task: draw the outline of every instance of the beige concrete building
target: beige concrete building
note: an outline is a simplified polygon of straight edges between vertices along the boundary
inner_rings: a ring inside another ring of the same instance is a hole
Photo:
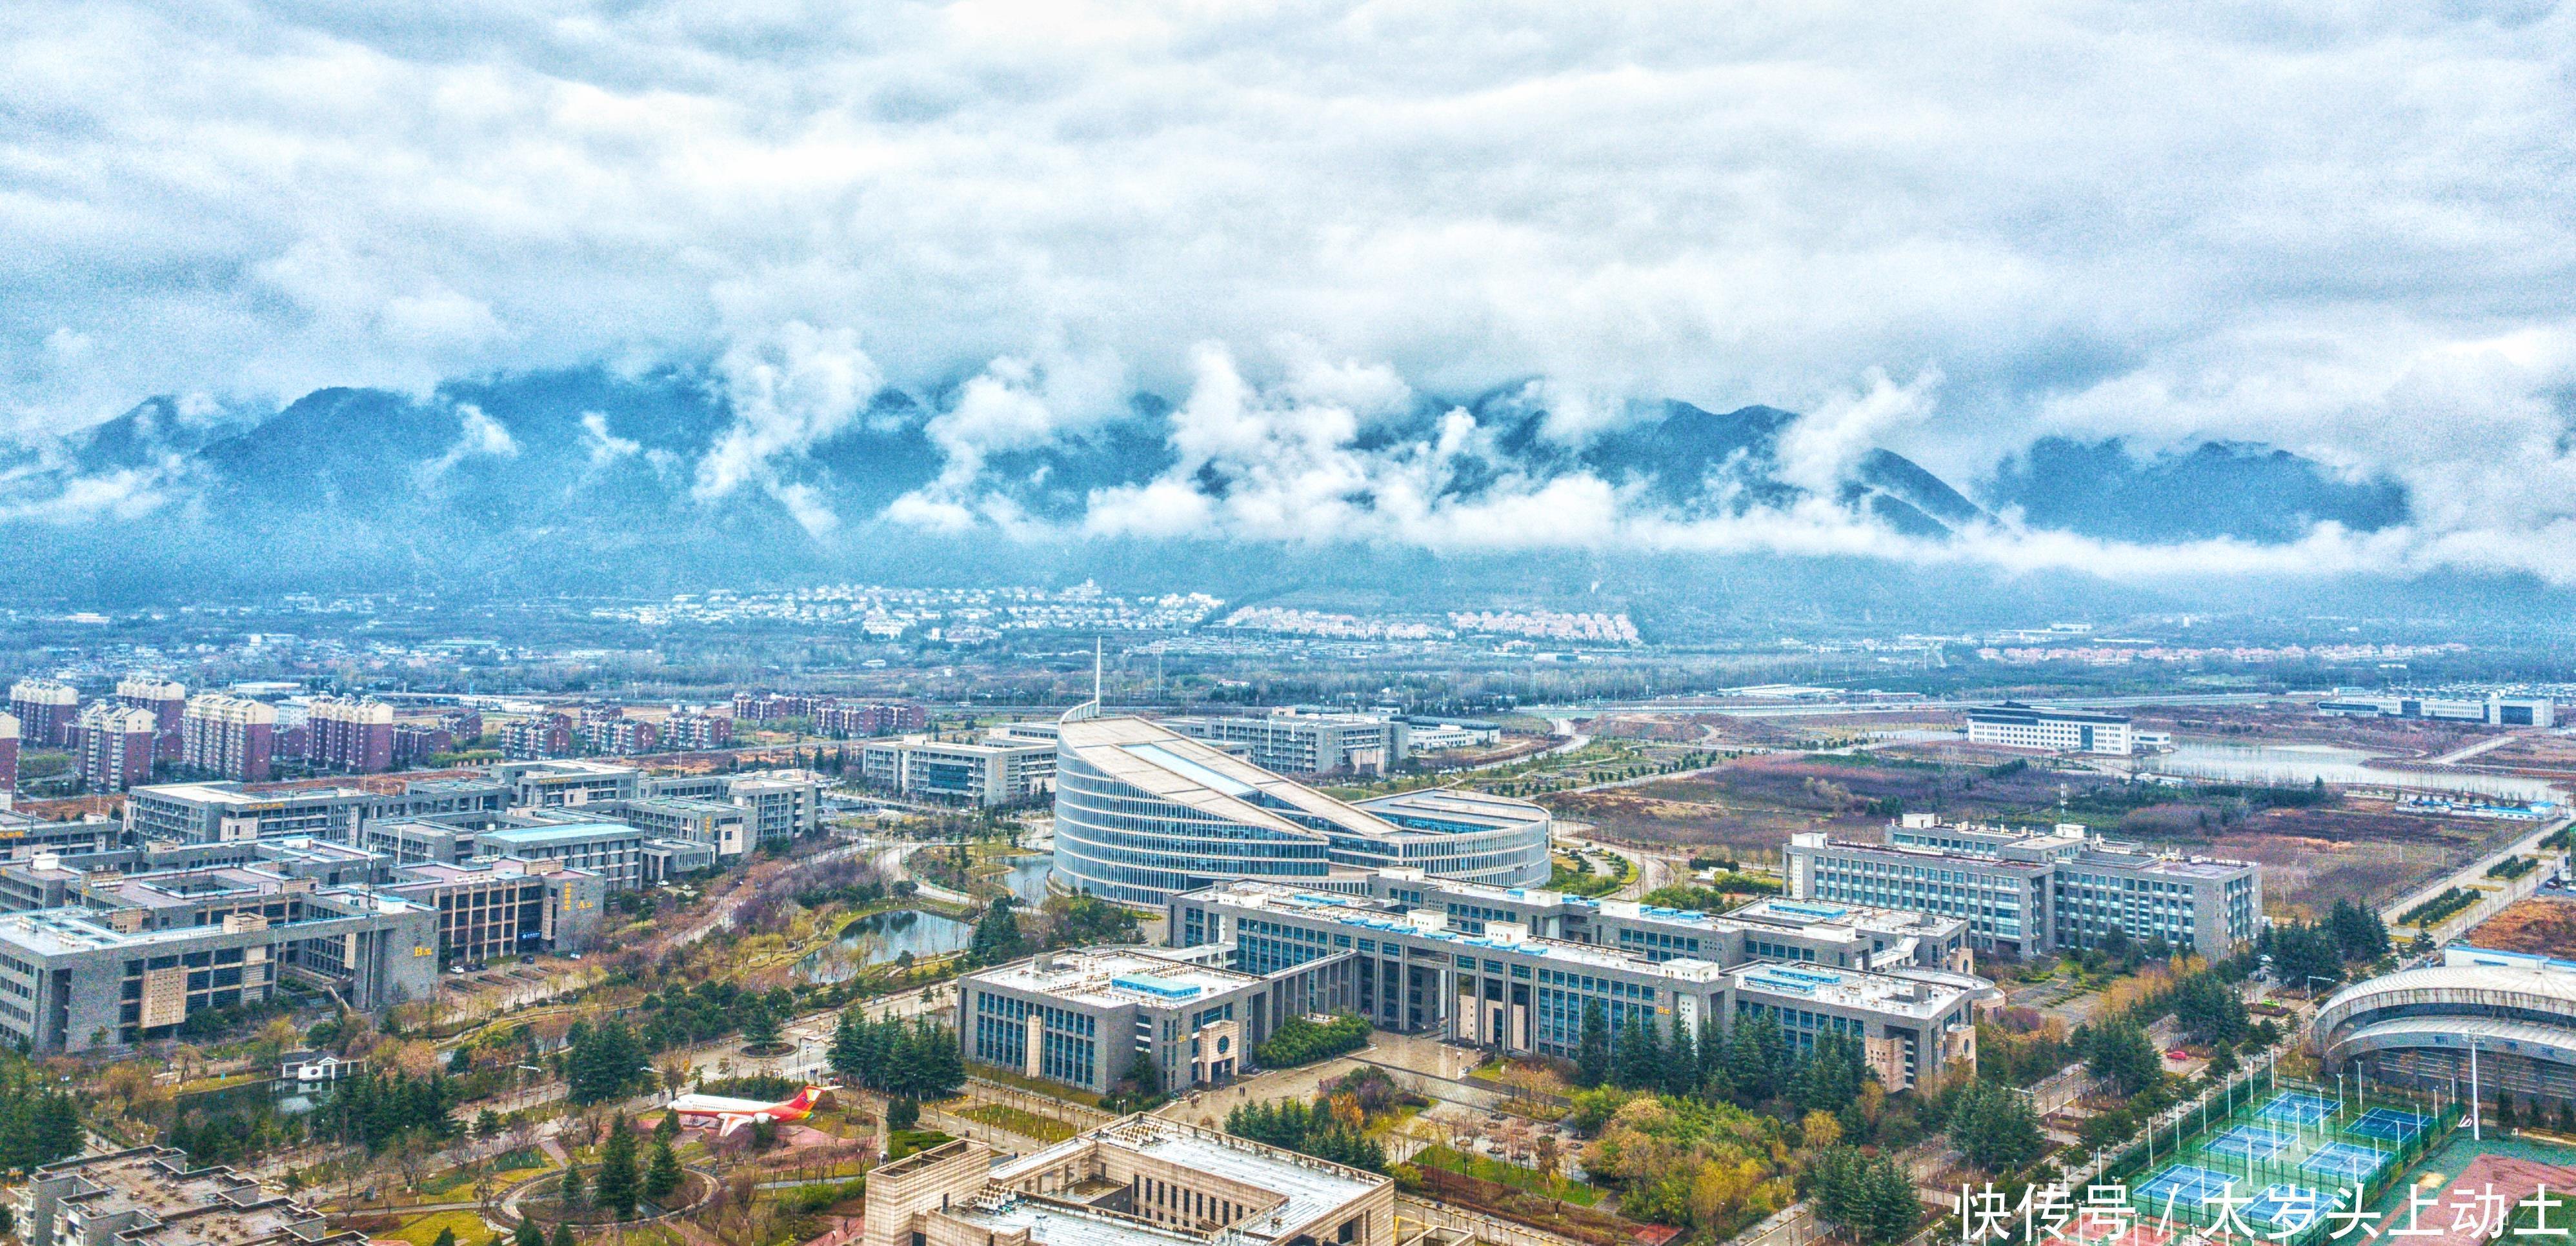
[[[1173,1121],[1138,1114],[995,1167],[990,1149],[962,1139],[882,1166],[871,1172],[865,1246],[1398,1246],[1392,1179]]]

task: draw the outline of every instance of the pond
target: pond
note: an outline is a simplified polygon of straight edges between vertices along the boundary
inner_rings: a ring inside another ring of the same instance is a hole
[[[1021,906],[1037,906],[1046,899],[1046,880],[1053,867],[1053,856],[1043,855],[1013,859],[1001,880]]]
[[[2318,779],[2334,785],[2373,786],[2432,791],[2471,792],[2526,801],[2559,800],[2548,782],[2515,776],[2425,771],[2372,763],[2370,755],[2359,750],[2325,745],[2244,745],[2209,743],[2179,743],[2173,751],[2152,757],[2146,769],[2172,775],[2282,786],[2305,786]]]
[[[916,959],[963,950],[971,944],[975,928],[969,923],[918,910],[898,909],[863,916],[847,925],[835,944],[808,955],[798,967],[807,981],[826,982],[846,979],[860,966],[895,962],[907,951]]]

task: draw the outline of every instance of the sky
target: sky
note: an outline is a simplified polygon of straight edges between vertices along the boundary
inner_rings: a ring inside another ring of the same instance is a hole
[[[2541,3],[2357,4],[2264,10],[2163,4],[793,3],[135,4],[15,0],[0,19],[0,431],[38,444],[165,394],[191,412],[265,410],[329,384],[426,391],[448,378],[575,366],[703,366],[724,385],[738,420],[689,470],[701,500],[756,489],[801,504],[777,461],[856,419],[879,388],[932,395],[947,471],[888,517],[929,528],[1011,523],[981,483],[985,460],[1112,419],[1140,389],[1178,402],[1172,447],[1184,462],[1268,466],[1257,506],[1216,506],[1177,477],[1095,497],[1085,532],[1146,536],[1212,522],[1260,538],[1359,486],[1393,498],[1460,449],[1432,436],[1391,457],[1364,448],[1376,413],[1524,386],[1568,443],[1614,428],[1657,399],[1806,411],[1787,468],[1824,483],[1874,443],[1965,483],[2037,436],[2124,437],[2148,449],[2241,438],[2407,485],[2415,519],[2399,534],[2320,533],[2277,565],[2513,568],[2576,581],[2576,11]],[[1372,539],[1442,541],[1619,537],[1795,549],[1885,548],[1883,536],[1796,514],[1721,533],[1659,530],[1601,481],[1541,480],[1486,510],[1372,508]],[[1979,547],[1996,561],[2080,562],[2097,554],[2011,533]],[[493,445],[469,420],[460,447]]]

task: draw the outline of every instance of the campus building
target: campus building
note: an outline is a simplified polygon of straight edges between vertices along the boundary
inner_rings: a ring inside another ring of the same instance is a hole
[[[78,719],[76,754],[77,771],[86,789],[93,792],[119,791],[150,780],[153,761],[157,750],[158,724],[152,712],[102,700],[85,707]]]
[[[2454,946],[2446,950],[2443,964],[2403,970],[2345,986],[2321,1006],[2311,1030],[2313,1049],[2330,1071],[2357,1070],[2372,1081],[2402,1084],[2464,1098],[2475,1081],[2480,1097],[2491,1101],[2500,1092],[2553,1105],[2576,1103],[2576,965],[2543,957]]]
[[[1105,1094],[1136,1073],[1140,1064],[1152,1070],[1155,1091],[1221,1082],[1253,1066],[1252,1052],[1284,1018],[1320,1011],[1334,999],[1327,966],[1258,976],[1189,962],[1187,949],[1105,948],[1049,953],[969,975],[961,980],[959,1040],[968,1060]]]
[[[1168,1119],[1137,1114],[1108,1123],[1033,1153],[997,1163],[984,1144],[960,1139],[880,1166],[869,1174],[869,1203],[862,1246],[1415,1246],[1419,1236],[1398,1241],[1393,1179]]]
[[[1540,806],[1507,798],[1450,790],[1414,792],[1355,803],[1335,799],[1212,746],[1138,718],[1069,719],[1058,727],[1055,879],[1069,887],[1125,903],[1159,906],[1176,896],[1231,878],[1258,878],[1331,889],[1364,888],[1369,870],[1416,866],[1441,876],[1514,887],[1543,883],[1549,875],[1549,814]]]
[[[1279,709],[1264,715],[1171,717],[1159,721],[1174,733],[1242,752],[1256,765],[1283,774],[1385,773],[1404,756],[1406,729],[1391,718],[1377,715],[1339,714]]]
[[[504,761],[490,768],[490,776],[510,789],[510,805],[519,808],[541,808],[583,805],[605,801],[634,799],[639,794],[643,778],[641,771],[632,766],[565,758]]]
[[[2091,836],[2080,824],[2066,824],[2044,832],[1941,823],[1934,814],[1907,814],[1890,826],[1884,845],[1837,840],[1822,832],[1793,833],[1784,854],[1788,894],[1793,898],[1894,907],[1953,917],[1965,921],[1976,949],[2027,957],[2065,948],[2097,948],[2115,931],[2130,943],[2165,943],[2212,959],[2225,956],[2259,935],[2262,921],[2261,869],[2254,863],[2205,857],[2156,854]]]
[[[1966,710],[1966,739],[1971,743],[2062,753],[2131,755],[2135,748],[2130,719],[2124,716],[2039,707],[2007,701],[1999,706]]]
[[[374,797],[350,787],[253,792],[238,783],[187,783],[137,787],[129,792],[124,811],[125,829],[138,839],[183,842],[210,842],[300,836],[352,842]]]
[[[756,844],[744,808],[725,801],[671,797],[647,797],[634,800],[611,802],[598,808],[600,813],[638,829],[655,838],[692,841],[710,846],[718,860],[733,860]]]
[[[403,867],[400,880],[383,889],[436,911],[441,964],[486,962],[525,954],[588,950],[603,915],[607,893],[606,879],[595,873],[546,860],[479,858],[462,863],[426,862]]]
[[[207,693],[187,700],[181,722],[179,759],[184,767],[227,780],[242,782],[263,782],[270,776],[277,719],[276,709],[267,703],[222,693]]]
[[[14,794],[17,788],[18,764],[22,728],[17,718],[12,714],[0,713],[0,797]],[[0,800],[0,805],[5,805],[6,800]]]
[[[741,773],[647,776],[639,786],[642,797],[717,802],[742,810],[748,847],[822,833],[824,780],[819,774],[801,769],[782,768]],[[600,811],[608,816],[619,816],[612,810]]]
[[[323,1213],[266,1190],[255,1179],[225,1167],[199,1167],[176,1148],[147,1146],[70,1158],[36,1168],[15,1194],[15,1231],[28,1246],[366,1246],[367,1237],[357,1230],[331,1230]]]
[[[430,996],[437,985],[435,910],[372,889],[328,888],[254,868],[229,868],[126,877],[100,887],[84,887],[79,905],[0,915],[0,1037],[40,1056],[167,1037],[193,1012],[267,1002],[285,975],[333,989],[353,1007],[371,1011]]]
[[[1975,1066],[1974,1012],[1996,996],[1991,984],[1969,973],[1964,928],[1957,920],[1772,899],[1723,915],[1581,899],[1551,892],[1442,883],[1409,871],[1386,871],[1363,896],[1251,881],[1228,882],[1173,899],[1168,916],[1174,946],[1231,948],[1231,969],[1254,976],[1313,966],[1326,1011],[1351,1011],[1388,1030],[1429,1034],[1512,1053],[1572,1057],[1580,1044],[1586,1013],[1597,1006],[1615,1034],[1632,1019],[1658,1028],[1727,1029],[1756,1014],[1773,1016],[1794,1048],[1807,1049],[1825,1032],[1850,1036],[1884,1086],[1902,1090],[1924,1077]]]
[[[870,741],[858,749],[861,781],[871,788],[915,798],[991,807],[1037,799],[1050,789],[1056,768],[1056,747],[1052,742],[1009,738],[997,734],[978,741],[948,741],[917,735]]]
[[[2337,695],[2317,702],[2316,713],[2332,717],[2381,717],[2479,723],[2496,726],[2551,727],[2555,721],[2555,704],[2548,697],[2515,697],[2493,692],[2483,700],[2468,698],[2441,698],[2405,695],[2375,696]]]

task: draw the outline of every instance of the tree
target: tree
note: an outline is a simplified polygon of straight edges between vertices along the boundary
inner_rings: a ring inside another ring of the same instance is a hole
[[[596,1200],[599,1206],[614,1213],[620,1220],[632,1217],[638,1197],[637,1142],[621,1116],[613,1125],[603,1148],[595,1182]]]
[[[1023,936],[1013,910],[1013,899],[1007,894],[993,900],[979,922],[969,950],[970,957],[976,964],[991,964],[1008,960],[1018,955],[1023,944]]]
[[[670,1197],[682,1184],[682,1170],[667,1138],[656,1141],[642,1184],[643,1195],[658,1205]]]
[[[1612,1067],[1609,1031],[1604,1006],[1597,1001],[1586,1004],[1577,1058],[1577,1084],[1587,1088],[1600,1087],[1610,1079]]]
[[[2221,981],[2215,973],[2203,972],[2189,975],[2176,985],[2172,997],[2177,1020],[2192,1041],[2209,1044],[2230,1044],[2242,1039],[2251,1023],[2242,1000],[2235,987]]]
[[[742,1023],[742,1032],[747,1050],[769,1050],[780,1046],[781,1019],[765,1001],[756,999],[745,1006]]]
[[[2342,955],[2348,960],[2371,961],[2386,955],[2391,947],[2385,924],[2373,910],[2358,901],[2339,898],[2330,913],[2327,926]]]
[[[590,1203],[581,1169],[577,1164],[567,1167],[561,1182],[559,1201],[567,1211],[586,1206]]]
[[[2343,972],[2343,955],[2335,940],[2320,927],[2295,922],[2271,929],[2271,950],[2275,971],[2284,987],[2299,988],[2330,987],[2341,980]]]
[[[533,1217],[523,1217],[514,1234],[513,1246],[546,1246],[543,1232],[537,1226]]]
[[[2132,1020],[2114,1019],[2089,1030],[2080,1046],[2094,1075],[2112,1085],[2120,1095],[2133,1095],[2154,1084],[2162,1075],[2161,1057],[2142,1027]]]
[[[619,1019],[613,1018],[597,1026],[579,1030],[566,1056],[567,1095],[575,1105],[588,1105],[623,1098],[635,1084],[644,1063],[644,1049],[631,1028]]]
[[[1633,1013],[1620,1031],[1614,1054],[1613,1082],[1623,1088],[1651,1090],[1661,1083],[1662,1054],[1653,1025]]]
[[[554,1228],[551,1238],[550,1246],[577,1246],[576,1242],[569,1224],[560,1222]]]
[[[457,1241],[453,1229],[443,1226],[431,1246],[457,1246]]]
[[[1952,1105],[1949,1132],[1952,1143],[1976,1166],[1994,1174],[2013,1171],[2037,1158],[2046,1146],[2028,1099],[2014,1090],[1978,1080],[1960,1088]]]

